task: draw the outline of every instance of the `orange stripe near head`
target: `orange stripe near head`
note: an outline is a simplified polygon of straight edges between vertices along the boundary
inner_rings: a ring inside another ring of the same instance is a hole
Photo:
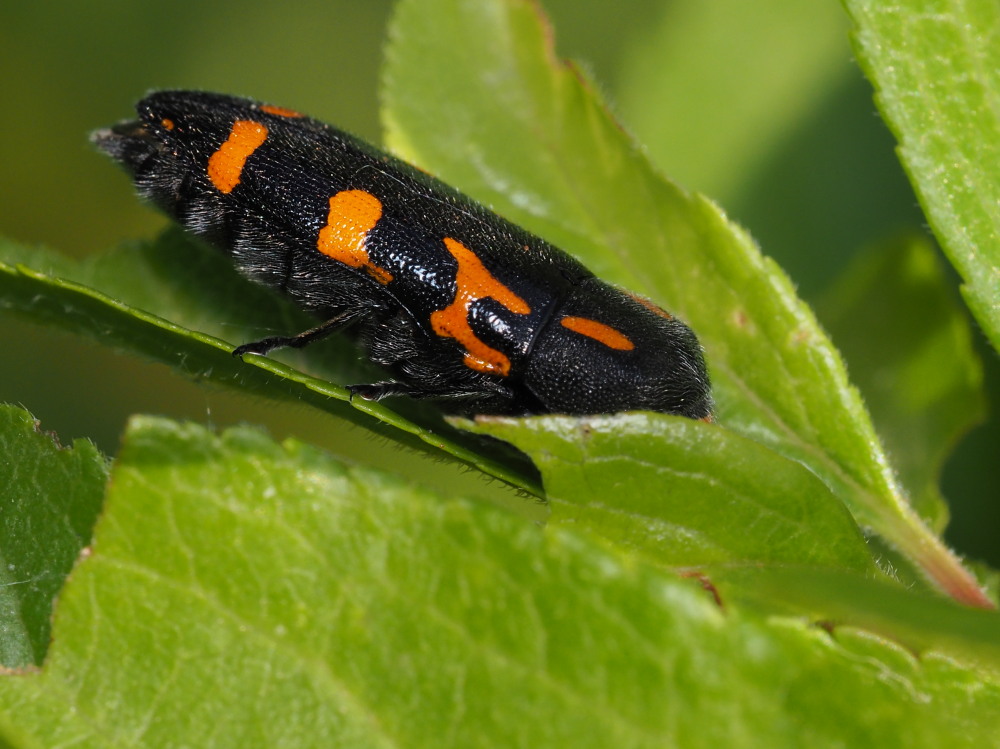
[[[466,350],[464,362],[467,366],[478,371],[508,376],[510,368],[510,360],[506,355],[482,342],[472,330],[468,320],[469,310],[472,304],[479,299],[492,298],[515,314],[529,314],[532,310],[527,303],[495,278],[472,251],[456,240],[446,237],[443,242],[458,264],[456,279],[456,294],[453,302],[443,309],[432,313],[430,319],[432,328],[438,336],[456,339]]]
[[[210,180],[219,191],[228,194],[240,183],[242,172],[250,155],[266,141],[268,130],[262,123],[246,120],[238,120],[233,123],[228,139],[209,158],[207,170]]]
[[[560,320],[563,326],[575,332],[593,339],[613,349],[626,351],[634,349],[634,343],[626,336],[614,328],[603,323],[587,318],[568,316]]]
[[[296,111],[282,107],[264,104],[258,107],[259,111],[269,114],[279,116],[291,118],[301,118],[303,115]]]
[[[362,190],[349,190],[336,193],[329,200],[329,211],[326,225],[319,232],[317,248],[320,252],[350,267],[363,268],[380,284],[387,284],[394,278],[390,272],[373,264],[370,260],[365,244],[368,232],[375,227],[382,215],[382,203],[376,196]]]

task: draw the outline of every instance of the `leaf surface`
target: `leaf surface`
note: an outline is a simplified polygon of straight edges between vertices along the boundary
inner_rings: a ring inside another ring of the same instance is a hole
[[[852,376],[865,398],[879,433],[893,457],[903,485],[908,488],[915,508],[939,532],[944,530],[949,512],[938,487],[944,462],[960,436],[985,416],[985,403],[982,387],[982,366],[973,349],[971,323],[965,310],[958,304],[933,248],[924,239],[908,237],[865,250],[825,296],[821,309],[823,319],[850,364]]]
[[[844,507],[818,478],[801,465],[728,430],[683,418],[648,413],[578,420],[564,417],[542,417],[525,420],[480,419],[475,428],[509,441],[531,456],[540,470],[551,507],[549,523],[587,529],[666,567],[696,568],[706,565],[786,565],[817,566],[874,573],[874,567],[860,532]]]
[[[727,221],[720,209],[700,195],[686,193],[659,175],[614,119],[580,72],[556,59],[550,32],[534,3],[524,0],[493,0],[470,4],[452,0],[404,0],[398,5],[384,77],[384,113],[389,143],[402,154],[587,262],[597,274],[648,296],[689,323],[703,342],[715,386],[719,423],[810,467],[849,508],[861,525],[875,529],[932,581],[957,599],[982,606],[991,605],[970,574],[918,518],[898,484],[856,389],[849,383],[842,359],[784,273],[761,253],[744,230]]]
[[[197,426],[139,417],[132,422],[113,470],[105,511],[90,556],[79,566],[60,597],[49,657],[42,671],[0,677],[0,733],[10,746],[380,746],[421,745],[449,746],[802,746],[874,745],[891,747],[983,746],[994,739],[1000,686],[973,669],[928,651],[918,659],[889,641],[870,635],[836,638],[797,619],[765,618],[730,606],[723,612],[701,589],[564,530],[545,531],[515,516],[459,499],[448,500],[384,473],[344,465],[293,440],[279,446],[251,429],[234,429],[217,438]]]
[[[80,263],[52,254],[0,241],[0,309],[97,339],[102,343],[165,363],[187,376],[279,400],[306,403],[376,435],[437,457],[444,453],[535,494],[540,492],[531,466],[504,446],[471,443],[469,437],[451,428],[432,408],[395,403],[401,413],[380,403],[351,398],[343,384],[378,380],[377,369],[359,362],[359,353],[345,340],[324,341],[316,361],[298,352],[279,358],[248,356],[245,362],[234,358],[232,340],[243,342],[277,332],[303,331],[316,322],[265,290],[237,276],[225,258],[172,229],[151,243],[133,243]]]
[[[38,423],[25,410],[0,403],[0,581],[0,666],[18,667],[41,663],[49,644],[53,602],[82,549],[89,543],[93,527],[102,504],[107,473],[107,462],[90,441],[76,440],[70,448],[62,447],[51,435],[40,432]]]
[[[1000,177],[1000,5],[990,0],[843,0],[855,24],[854,37],[857,57],[875,88],[877,104],[899,143],[899,154],[937,238],[964,281],[963,292],[969,307],[997,350],[1000,345]]]

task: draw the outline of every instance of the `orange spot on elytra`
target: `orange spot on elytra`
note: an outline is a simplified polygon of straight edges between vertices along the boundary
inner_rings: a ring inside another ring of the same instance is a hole
[[[320,252],[350,267],[363,268],[380,284],[387,284],[394,278],[390,272],[373,264],[370,260],[365,244],[368,232],[376,226],[382,215],[382,203],[376,196],[362,190],[349,190],[336,193],[329,200],[329,211],[326,225],[319,232],[317,248]]]
[[[163,118],[161,121],[161,125],[168,130],[173,130],[175,126],[174,121],[168,118]]]
[[[469,310],[473,303],[483,298],[492,298],[515,314],[529,314],[532,310],[527,303],[495,278],[472,251],[456,240],[446,236],[443,243],[458,263],[456,278],[456,293],[453,302],[443,309],[432,313],[430,319],[432,328],[438,336],[456,339],[466,350],[464,361],[466,366],[479,371],[507,376],[510,369],[510,360],[506,355],[482,342],[472,330],[468,320]]]
[[[215,187],[222,192],[228,194],[239,184],[244,167],[249,156],[266,141],[268,130],[262,123],[246,120],[238,120],[233,123],[228,139],[209,158],[207,170],[210,179]]]
[[[568,329],[580,334],[591,338],[613,349],[626,351],[635,349],[634,343],[626,336],[614,328],[603,323],[587,318],[568,316],[561,319],[561,324]]]
[[[269,114],[279,116],[293,118],[300,118],[304,116],[300,113],[291,109],[266,104],[258,107],[259,111]]]
[[[628,296],[652,312],[666,319],[670,320],[674,319],[672,315],[660,307],[649,300],[636,294],[628,293]]]

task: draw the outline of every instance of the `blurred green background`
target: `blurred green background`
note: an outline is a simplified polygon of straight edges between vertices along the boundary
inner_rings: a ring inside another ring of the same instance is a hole
[[[766,252],[784,266],[808,301],[818,302],[855,253],[902,230],[921,230],[926,222],[893,154],[893,140],[876,114],[869,87],[852,61],[846,18],[836,0],[617,0],[542,0],[555,28],[559,54],[577,60],[596,80],[625,126],[636,134],[663,171],[687,187],[705,192],[752,232]],[[287,4],[220,2],[133,3],[117,0],[0,5],[0,62],[6,93],[0,113],[0,234],[28,244],[43,244],[80,258],[125,240],[153,236],[166,220],[136,200],[125,176],[88,145],[87,132],[131,115],[133,102],[151,88],[188,87],[245,95],[301,110],[378,143],[378,70],[391,7],[390,0],[332,0]],[[7,317],[0,318],[0,339],[5,365],[0,371],[0,400],[22,404],[64,440],[86,436],[112,454],[128,414],[149,411],[221,426],[243,421],[266,424],[275,436],[296,435],[349,457],[372,456],[372,442],[318,414],[194,386],[164,368]],[[962,440],[945,470],[944,489],[954,516],[946,536],[961,552],[1000,565],[996,538],[1000,525],[1000,426],[995,418]],[[394,451],[378,461],[476,494],[496,491],[480,479]],[[1000,394],[1000,365],[977,332],[992,404]]]

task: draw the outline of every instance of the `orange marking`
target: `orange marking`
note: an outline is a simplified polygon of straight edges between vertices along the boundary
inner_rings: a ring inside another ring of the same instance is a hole
[[[247,120],[236,120],[233,125],[228,138],[209,159],[207,171],[210,179],[215,187],[222,192],[228,194],[238,185],[247,160],[252,153],[266,141],[268,130],[263,124]]]
[[[465,365],[478,371],[508,376],[510,368],[510,360],[505,354],[487,345],[477,338],[468,321],[469,310],[472,304],[479,299],[492,298],[515,314],[529,314],[532,310],[527,303],[495,278],[485,267],[479,258],[460,242],[446,236],[443,241],[446,247],[458,263],[456,278],[456,292],[454,301],[443,309],[432,313],[430,319],[433,331],[439,336],[456,339],[466,350],[464,361]]]
[[[580,334],[591,338],[613,349],[620,350],[633,350],[635,346],[631,340],[613,327],[587,318],[568,316],[561,319],[561,324],[568,329]]]
[[[349,190],[336,193],[330,198],[327,225],[320,230],[316,248],[322,253],[350,267],[363,268],[377,281],[384,285],[393,280],[393,275],[388,271],[375,265],[370,261],[365,244],[368,232],[375,227],[382,215],[382,202],[373,195],[362,190]]]
[[[167,118],[163,118],[161,121],[161,125],[168,130],[174,130],[175,124],[172,119]]]
[[[628,292],[628,296],[652,312],[666,319],[670,320],[674,319],[672,315],[664,310],[660,307],[649,300],[643,297]]]
[[[273,115],[291,118],[300,118],[304,116],[300,113],[291,109],[266,104],[258,107],[259,110],[265,113]]]

